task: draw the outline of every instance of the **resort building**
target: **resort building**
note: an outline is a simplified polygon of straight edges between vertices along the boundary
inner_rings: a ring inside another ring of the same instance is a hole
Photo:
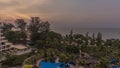
[[[0,62],[1,60],[1,56],[2,58],[6,56],[5,55],[11,54],[12,55],[19,55],[27,53],[30,53],[31,52],[31,48],[28,46],[20,44],[14,45],[12,43],[8,42],[8,39],[7,41],[3,35],[3,31],[2,26],[3,28],[3,23],[0,23]]]
[[[3,25],[4,24],[0,23],[0,52],[9,51],[7,50],[11,50],[15,49],[11,46],[12,44],[7,41],[3,35],[2,30]]]

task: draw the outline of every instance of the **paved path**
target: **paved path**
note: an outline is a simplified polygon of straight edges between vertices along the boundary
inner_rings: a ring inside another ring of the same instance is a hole
[[[40,68],[39,63],[43,60],[45,59],[41,59],[36,62],[36,66]]]
[[[37,55],[32,55],[34,56],[28,57],[28,58],[24,60],[22,68],[24,68],[25,62],[31,58],[36,56]]]

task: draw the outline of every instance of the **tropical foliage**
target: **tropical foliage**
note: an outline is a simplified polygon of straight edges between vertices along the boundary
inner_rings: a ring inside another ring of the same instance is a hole
[[[55,58],[58,57],[59,57],[60,61],[66,63],[72,61],[76,63],[85,67],[90,65],[89,64],[93,65],[92,66],[92,68],[108,68],[110,64],[109,59],[109,58],[113,57],[116,59],[120,60],[119,58],[120,54],[120,40],[118,39],[108,39],[104,40],[102,39],[102,35],[99,31],[97,35],[94,32],[92,36],[89,36],[89,34],[87,31],[85,35],[81,34],[75,34],[71,29],[70,33],[64,36],[59,33],[55,32],[51,30],[50,29],[50,23],[48,22],[44,22],[38,17],[32,17],[29,25],[25,25],[28,23],[21,19],[17,19],[16,22],[17,28],[21,29],[18,31],[13,31],[12,28],[14,28],[14,25],[10,24],[4,24],[4,28],[3,26],[4,31],[4,35],[8,41],[9,41],[16,44],[20,43],[25,44],[27,44],[27,37],[29,32],[30,34],[30,38],[29,38],[30,43],[32,43],[31,47],[35,48],[37,51],[37,53],[34,53],[33,51],[32,55],[37,55],[32,58],[36,58],[33,60],[31,59],[26,62],[26,63],[30,64],[35,64],[36,61],[41,58],[45,58],[45,61],[49,61],[54,62]],[[22,55],[20,56],[15,56],[11,57],[2,64],[5,65],[3,64],[11,65],[16,65],[21,64],[21,62],[30,56],[26,55]],[[39,58],[36,57],[39,56]],[[34,63],[33,62],[34,60]]]

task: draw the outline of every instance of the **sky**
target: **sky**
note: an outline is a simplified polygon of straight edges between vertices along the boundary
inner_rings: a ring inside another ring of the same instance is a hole
[[[24,17],[27,18],[31,16],[39,16],[41,19],[49,21],[51,24],[52,29],[59,31],[71,29],[82,28],[120,28],[120,0],[0,0],[0,15],[8,15],[13,17],[18,16]]]

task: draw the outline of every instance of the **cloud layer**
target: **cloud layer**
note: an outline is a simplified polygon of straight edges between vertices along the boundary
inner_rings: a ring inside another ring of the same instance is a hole
[[[39,16],[44,19],[49,20],[51,23],[52,21],[52,27],[60,30],[62,28],[76,28],[93,27],[119,27],[120,25],[120,7],[120,0],[0,0],[0,14],[7,14],[13,16],[20,16],[24,17],[35,16]]]

